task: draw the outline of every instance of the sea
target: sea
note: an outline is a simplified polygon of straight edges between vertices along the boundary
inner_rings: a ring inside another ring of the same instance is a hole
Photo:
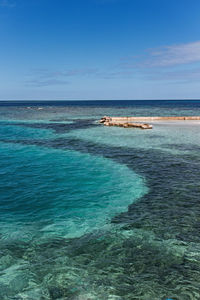
[[[0,300],[187,300],[200,300],[200,121],[152,121],[153,129],[149,130],[103,126],[97,121],[104,116],[200,116],[200,100],[157,101],[0,101]]]

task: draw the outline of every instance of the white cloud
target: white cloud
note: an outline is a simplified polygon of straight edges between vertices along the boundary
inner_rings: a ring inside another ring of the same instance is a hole
[[[26,81],[26,85],[30,86],[31,85],[36,87],[40,87],[58,85],[65,85],[71,83],[68,81],[66,81],[66,77],[88,77],[96,75],[98,70],[97,68],[90,68],[74,69],[62,70],[64,71],[57,70],[53,70],[45,69],[40,68],[40,69],[31,70],[33,71],[28,75],[29,79]]]
[[[139,76],[144,78],[148,80],[152,80],[185,81],[183,82],[200,81],[200,41],[196,41],[196,42],[181,44],[164,46],[159,48],[150,49],[146,50],[146,54],[143,54],[136,56],[123,57],[118,67],[123,70],[134,70]]]
[[[34,79],[36,80],[31,80],[26,82],[26,86],[44,87],[48,86],[59,85],[66,85],[70,83],[67,81],[60,80],[56,79],[52,79],[46,80]]]
[[[118,66],[122,68],[137,69],[146,68],[169,67],[173,67],[200,62],[200,41],[196,41],[196,42],[181,44],[165,46],[159,48],[147,49],[145,53],[137,56],[133,56],[125,57],[121,58],[121,62]]]
[[[143,62],[143,66],[152,67],[164,67],[180,65],[198,62],[200,62],[200,41],[195,41],[197,42],[175,45],[167,46],[156,49],[152,49],[149,53],[149,57]]]
[[[192,82],[199,82],[200,80],[200,68],[195,68],[191,69],[174,70],[164,69],[159,69],[155,70],[149,69],[149,72],[143,73],[144,78],[148,80],[164,80],[177,82],[179,81],[187,83]]]
[[[87,76],[96,74],[98,71],[98,69],[96,68],[82,68],[78,69],[74,69],[60,70],[52,70],[54,71],[47,69],[35,69],[32,73],[31,75],[36,75],[40,77],[41,78],[56,78],[63,77],[80,76]]]

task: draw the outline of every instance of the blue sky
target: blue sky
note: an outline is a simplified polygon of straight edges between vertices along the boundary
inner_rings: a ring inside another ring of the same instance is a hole
[[[92,100],[101,99],[200,99],[200,0],[194,0],[38,0],[0,0],[0,100],[15,100],[19,99],[28,100],[50,99],[55,100],[88,99]]]

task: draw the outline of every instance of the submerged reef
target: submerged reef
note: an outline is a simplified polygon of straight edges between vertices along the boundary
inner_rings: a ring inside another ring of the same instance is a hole
[[[75,238],[66,238],[61,236],[49,237],[44,238],[38,224],[38,233],[34,236],[25,236],[23,241],[16,238],[7,239],[0,235],[1,248],[0,267],[1,274],[0,283],[0,299],[5,300],[110,300],[164,300],[168,299],[179,300],[198,300],[200,293],[200,237],[199,233],[200,219],[200,203],[199,199],[200,191],[200,158],[196,146],[190,145],[190,153],[175,154],[159,149],[140,149],[136,147],[127,147],[108,146],[103,144],[69,136],[45,139],[18,139],[2,142],[67,150],[74,150],[96,156],[103,156],[126,166],[144,178],[149,191],[135,203],[131,204],[124,213],[119,214],[107,222],[109,226]],[[47,124],[50,129],[64,133],[67,130],[86,129],[97,125],[91,120],[77,121],[73,125]],[[31,123],[23,126],[35,127],[39,125]],[[157,137],[155,134],[152,138],[152,145]],[[40,128],[47,125],[39,124]],[[176,143],[172,147],[176,149]],[[32,226],[28,222],[27,226]]]

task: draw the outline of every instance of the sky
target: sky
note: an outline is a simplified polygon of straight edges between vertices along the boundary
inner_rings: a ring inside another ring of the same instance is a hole
[[[200,99],[200,0],[195,0],[0,0],[0,100],[88,100],[159,99]]]

